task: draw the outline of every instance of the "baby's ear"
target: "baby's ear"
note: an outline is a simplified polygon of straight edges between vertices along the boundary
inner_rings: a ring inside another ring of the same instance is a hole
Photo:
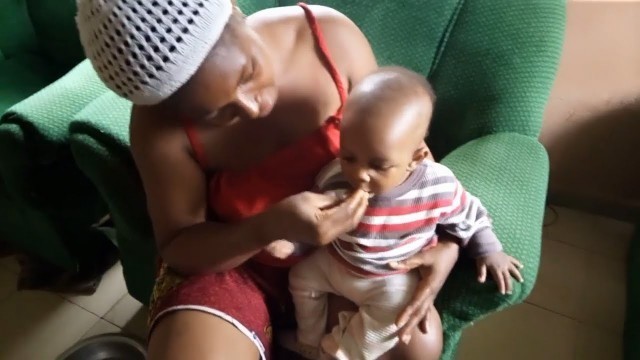
[[[429,157],[430,153],[428,148],[424,142],[419,148],[415,150],[412,159],[411,163],[409,165],[408,169],[409,171],[413,171],[416,167],[426,159]]]

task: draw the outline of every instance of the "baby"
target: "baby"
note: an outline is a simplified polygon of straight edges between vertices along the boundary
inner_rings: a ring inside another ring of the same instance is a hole
[[[503,252],[501,244],[494,233],[486,210],[477,198],[466,192],[449,168],[428,160],[428,150],[424,142],[431,118],[435,98],[432,88],[422,76],[402,68],[382,68],[367,77],[354,88],[345,107],[341,128],[341,143],[340,158],[328,166],[317,178],[320,191],[349,191],[360,187],[371,194],[368,208],[356,229],[316,252],[292,268],[290,275],[290,288],[296,309],[298,328],[295,339],[291,334],[281,339],[282,345],[308,358],[376,359],[396,345],[399,340],[395,323],[397,315],[410,301],[419,280],[417,271],[397,271],[389,264],[404,260],[435,245],[437,241],[436,226],[462,240],[461,244],[476,261],[482,275],[488,270],[499,284],[505,284],[513,276],[520,280],[520,263]],[[340,313],[338,324],[330,334],[325,334],[328,292],[349,298],[360,307],[357,313]]]

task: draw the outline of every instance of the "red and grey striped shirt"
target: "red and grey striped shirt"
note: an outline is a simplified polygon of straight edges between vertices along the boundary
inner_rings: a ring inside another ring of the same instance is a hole
[[[363,276],[376,276],[392,274],[399,272],[387,266],[389,262],[405,260],[419,252],[437,244],[436,227],[461,239],[461,245],[466,248],[471,256],[476,257],[503,250],[502,246],[493,231],[490,218],[479,200],[465,190],[449,168],[443,165],[429,161],[425,161],[413,171],[403,183],[390,191],[372,197],[364,216],[355,230],[341,236],[333,242],[330,251],[335,257],[351,270]],[[317,178],[318,188],[323,192],[349,189],[349,184],[341,173],[339,159],[328,165]]]

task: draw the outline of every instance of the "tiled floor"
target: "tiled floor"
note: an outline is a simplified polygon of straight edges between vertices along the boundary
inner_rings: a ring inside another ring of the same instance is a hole
[[[548,211],[547,223],[554,223],[545,228],[544,234],[542,263],[536,288],[526,303],[488,317],[466,331],[459,350],[458,360],[514,359],[525,360],[551,359],[556,360],[621,360],[621,337],[624,311],[625,283],[624,262],[627,246],[633,229],[632,225],[564,209],[557,209],[557,214]],[[0,260],[0,360],[37,359],[52,359],[77,341],[85,337],[108,332],[124,332],[144,338],[146,329],[146,311],[141,304],[127,295],[119,265],[113,268],[105,277],[97,293],[90,297],[66,297],[40,292],[18,292],[14,291],[17,265],[11,258]]]
[[[146,311],[141,304],[127,295],[120,264],[114,266],[105,276],[96,293],[92,296],[63,297],[57,294],[33,291],[15,292],[15,283],[18,270],[14,259],[8,258],[0,260],[0,360],[14,360],[31,359],[46,360],[53,359],[80,339],[104,333],[123,332],[144,339],[146,335]]]
[[[527,360],[622,360],[622,334],[625,306],[625,259],[628,246],[634,227],[630,224],[557,207],[556,212],[548,210],[544,229],[541,266],[537,282],[532,294],[525,303],[493,315],[478,322],[464,333],[458,355],[459,360],[489,359],[494,360],[510,359]]]

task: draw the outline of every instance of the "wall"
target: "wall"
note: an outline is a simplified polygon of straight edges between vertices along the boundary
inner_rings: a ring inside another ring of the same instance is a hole
[[[621,217],[640,216],[640,1],[568,1],[567,26],[564,50],[557,79],[546,111],[541,140],[548,150],[551,162],[550,201]]]

